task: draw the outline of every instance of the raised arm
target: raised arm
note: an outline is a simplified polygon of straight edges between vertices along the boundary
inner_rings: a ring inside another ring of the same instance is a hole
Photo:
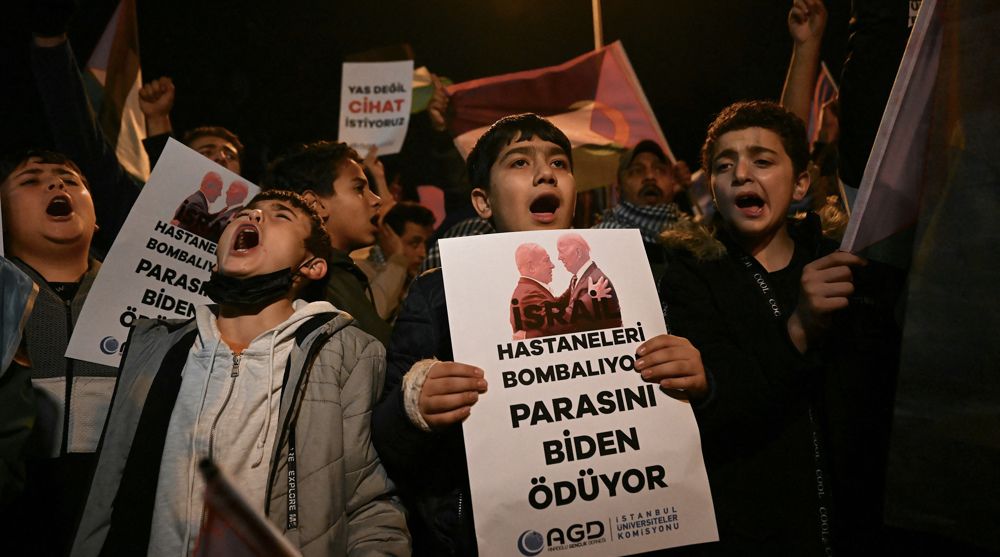
[[[822,37],[827,21],[827,12],[822,0],[795,0],[788,16],[789,32],[794,42],[792,56],[782,94],[780,103],[808,124],[813,89],[818,68]]]
[[[84,88],[83,79],[65,34],[54,37],[34,36],[31,52],[31,65],[58,151],[72,159],[79,167],[89,182],[99,228],[93,242],[99,252],[109,249],[139,194],[139,189],[118,161],[114,149],[105,136],[89,104]]]
[[[139,91],[140,108],[146,118],[146,131],[148,136],[163,134],[169,134],[173,132],[170,118],[170,114],[175,98],[175,88],[171,78],[167,77],[161,77],[144,85]]]

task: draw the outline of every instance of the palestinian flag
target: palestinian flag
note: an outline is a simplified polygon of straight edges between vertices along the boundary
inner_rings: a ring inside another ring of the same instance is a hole
[[[810,107],[810,115],[807,130],[807,135],[811,145],[818,140],[820,129],[819,123],[823,105],[838,96],[838,87],[825,62],[821,62],[821,67],[813,92],[813,96]]]
[[[135,3],[131,0],[121,0],[111,18],[86,65],[84,77],[88,96],[105,136],[115,149],[120,164],[132,175],[144,181],[148,178],[150,171],[149,161],[142,144],[145,134],[145,121],[139,106],[138,92],[142,85]]]
[[[479,79],[447,87],[454,113],[452,128],[459,151],[466,157],[478,139],[496,120],[508,115],[532,112],[549,119],[567,135],[573,145],[576,182],[579,191],[606,186],[615,181],[620,152],[644,139],[657,140],[672,161],[674,157],[620,42],[612,44],[556,66]]]
[[[856,253],[902,230],[916,221],[919,214],[932,121],[935,88],[944,32],[944,0],[924,0],[902,59],[861,183],[841,246],[842,250]]]

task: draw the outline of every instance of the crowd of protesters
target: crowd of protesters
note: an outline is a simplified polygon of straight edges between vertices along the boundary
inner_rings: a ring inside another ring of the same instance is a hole
[[[524,113],[503,118],[485,132],[467,158],[461,178],[442,177],[452,195],[444,222],[418,200],[403,200],[389,183],[375,148],[364,158],[343,142],[321,141],[294,147],[272,161],[259,181],[263,192],[249,201],[235,194],[223,215],[207,212],[223,188],[209,179],[179,208],[173,224],[215,230],[219,259],[205,290],[213,300],[188,321],[140,320],[134,326],[119,369],[65,357],[65,350],[104,258],[141,191],[119,162],[88,106],[85,88],[65,32],[33,37],[32,66],[57,149],[8,152],[0,161],[5,276],[23,272],[38,288],[19,346],[0,378],[0,520],[8,540],[21,539],[37,555],[192,555],[206,520],[199,461],[208,456],[237,483],[255,511],[273,523],[302,555],[474,555],[478,553],[461,422],[489,388],[482,368],[454,361],[438,238],[571,228],[578,209],[572,147],[565,133],[543,117]],[[893,270],[836,249],[845,205],[836,175],[837,105],[825,106],[819,144],[811,145],[805,129],[826,15],[822,0],[795,0],[787,21],[795,46],[781,103],[743,100],[721,110],[707,131],[699,167],[715,205],[701,208],[691,194],[692,172],[651,137],[621,151],[611,206],[595,217],[594,228],[639,229],[671,333],[648,339],[635,352],[641,379],[690,400],[698,422],[721,541],[661,553],[705,555],[877,555],[888,543],[880,515],[900,332],[894,319]],[[174,131],[169,117],[177,92],[169,77],[149,81],[138,93],[146,124],[145,150],[154,165]],[[186,146],[239,175],[247,154],[237,135],[222,127],[204,125],[182,135]],[[438,79],[426,116],[437,131],[447,133],[448,97]],[[585,246],[568,244],[559,250],[575,280],[590,268]],[[606,280],[593,292],[550,292],[553,305],[615,295]],[[540,284],[534,255],[526,251],[517,264],[526,285]]]

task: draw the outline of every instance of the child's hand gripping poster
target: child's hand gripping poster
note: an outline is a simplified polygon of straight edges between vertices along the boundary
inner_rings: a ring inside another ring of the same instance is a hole
[[[444,280],[455,361],[483,368],[488,387],[463,425],[479,551],[483,557],[516,555],[617,556],[718,540],[715,516],[695,419],[689,401],[673,398],[635,372],[636,349],[646,340],[667,332],[640,235],[637,230],[564,230],[485,235],[441,241]]]
[[[67,349],[67,357],[118,367],[122,351],[131,326],[139,317],[186,319],[195,316],[195,306],[212,303],[202,290],[217,260],[217,242],[228,223],[260,189],[256,186],[171,138],[107,256],[83,308]]]

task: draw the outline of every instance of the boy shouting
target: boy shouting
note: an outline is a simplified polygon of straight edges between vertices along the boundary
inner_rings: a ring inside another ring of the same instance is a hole
[[[373,415],[372,436],[390,474],[401,486],[410,515],[415,555],[473,555],[477,553],[467,466],[461,422],[470,415],[471,408],[488,389],[482,369],[452,361],[453,357],[442,273],[434,269],[414,281],[389,344],[387,388]],[[562,132],[546,120],[531,113],[500,119],[481,137],[467,159],[474,207],[482,218],[490,219],[498,232],[566,229],[571,226],[576,198],[570,142]],[[698,352],[684,339],[663,334],[642,344],[636,366],[644,379],[670,389],[686,389],[693,399],[706,395],[707,383]]]
[[[326,302],[308,303],[295,299],[305,286],[326,274],[330,240],[317,214],[300,195],[283,191],[268,191],[257,196],[227,227],[219,243],[218,267],[206,289],[217,305],[198,307],[196,318],[186,322],[140,321],[133,330],[122,365],[83,522],[74,541],[73,555],[189,555],[193,550],[202,523],[204,483],[195,465],[208,457],[230,476],[257,513],[267,516],[304,555],[410,554],[403,510],[387,496],[391,486],[369,441],[368,418],[384,377],[383,346],[353,324],[353,319]]]
[[[899,338],[894,341],[891,314],[871,305],[872,296],[852,297],[871,270],[864,258],[836,250],[837,242],[824,238],[818,215],[788,219],[789,204],[803,199],[810,185],[808,145],[803,122],[778,104],[748,101],[725,108],[710,127],[703,149],[703,164],[723,224],[716,234],[686,244],[662,277],[660,292],[669,326],[696,346],[715,383],[709,402],[696,408],[719,527],[720,543],[700,546],[705,555],[830,555],[838,528],[832,496],[848,501],[850,530],[861,546],[845,553],[858,554],[873,550],[866,526],[880,524],[881,466],[887,446],[891,401],[880,397],[894,386],[893,361]]]
[[[8,373],[31,373],[36,419],[23,453],[27,478],[24,492],[13,502],[0,510],[0,521],[17,534],[14,542],[29,543],[37,554],[65,555],[72,537],[72,529],[83,507],[99,440],[114,389],[116,372],[115,368],[65,357],[65,350],[102,263],[92,256],[99,224],[109,247],[136,199],[137,191],[116,188],[106,180],[91,184],[74,162],[61,153],[41,150],[25,150],[0,157],[0,199],[6,256],[38,286],[38,295],[24,331],[20,350]],[[37,520],[38,515],[49,517],[45,522]]]

